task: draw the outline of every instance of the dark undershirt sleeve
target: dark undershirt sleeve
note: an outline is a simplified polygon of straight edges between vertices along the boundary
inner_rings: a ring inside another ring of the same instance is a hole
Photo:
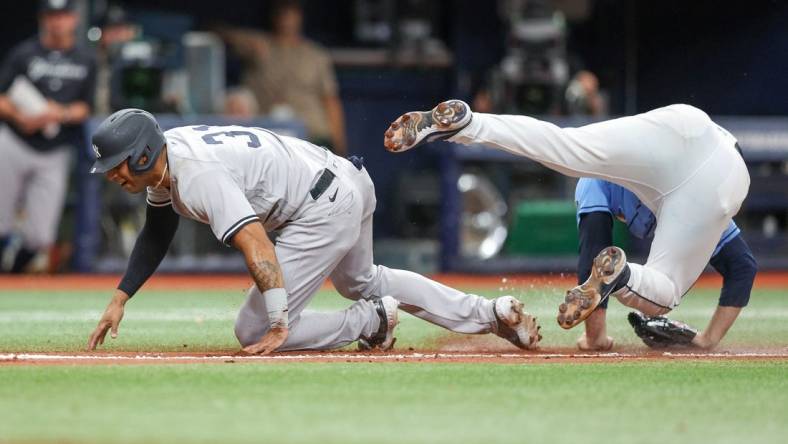
[[[177,229],[179,221],[179,217],[170,206],[155,207],[148,204],[146,211],[146,220],[142,230],[139,235],[132,251],[126,271],[117,288],[132,296],[136,293],[155,271],[165,256]]]
[[[607,212],[592,212],[579,215],[580,219],[578,227],[579,233],[579,253],[577,269],[578,279],[579,284],[585,282],[590,275],[593,262],[594,259],[602,249],[613,245],[612,233],[613,229],[613,223],[612,216]],[[605,299],[598,307],[606,310],[608,299]]]
[[[723,276],[723,285],[719,300],[719,306],[743,307],[748,304],[755,277],[757,272],[757,264],[752,252],[740,234],[727,243],[710,261],[710,265]]]

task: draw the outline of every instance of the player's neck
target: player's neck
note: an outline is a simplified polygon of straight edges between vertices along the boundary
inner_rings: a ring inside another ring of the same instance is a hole
[[[284,34],[276,34],[274,37],[277,43],[281,46],[292,47],[300,45],[302,42],[302,36],[299,34],[288,34],[282,33]]]
[[[41,44],[46,48],[52,50],[66,51],[70,49],[74,46],[75,42],[74,36],[67,35],[61,36],[57,36],[46,34],[42,34],[40,38]]]
[[[158,161],[157,170],[161,170],[161,173],[153,176],[157,181],[150,185],[154,188],[159,188],[170,189],[170,174],[166,150],[161,153]]]

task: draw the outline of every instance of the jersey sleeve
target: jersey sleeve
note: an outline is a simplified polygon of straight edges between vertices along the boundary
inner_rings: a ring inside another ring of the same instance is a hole
[[[147,204],[154,207],[162,207],[171,205],[171,198],[170,193],[167,189],[163,188],[159,188],[147,187]]]
[[[577,209],[578,222],[581,215],[594,212],[605,212],[612,215],[613,213],[610,208],[610,191],[607,182],[598,179],[582,178],[577,183],[575,194],[575,201]]]
[[[712,253],[712,257],[716,256],[720,252],[723,247],[730,242],[739,235],[741,231],[737,226],[733,220],[731,220],[728,226],[721,236],[720,240]]]
[[[180,195],[182,201],[188,206],[191,211],[207,220],[216,238],[225,244],[230,245],[231,238],[246,225],[260,220],[241,189],[228,173],[223,171],[211,171],[199,175],[190,180],[188,186],[181,190]]]

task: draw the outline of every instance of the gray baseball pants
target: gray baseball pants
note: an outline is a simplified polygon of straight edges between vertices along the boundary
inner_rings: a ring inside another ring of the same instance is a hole
[[[70,164],[71,149],[67,146],[47,152],[38,152],[30,146],[4,125],[0,125],[0,152],[2,156],[0,163],[0,209],[0,236],[4,236],[16,231],[21,235],[24,247],[33,250],[43,250],[52,245],[55,240],[65,198]]]
[[[372,222],[376,201],[373,183],[365,169],[358,170],[347,160],[336,156],[332,170],[337,176],[325,193],[305,209],[303,217],[285,227],[276,243],[276,255],[283,271],[289,306],[290,332],[288,339],[279,350],[323,350],[341,347],[378,331],[380,319],[370,298],[391,296],[401,302],[400,309],[420,318],[453,331],[463,333],[486,333],[495,331],[496,323],[491,300],[456,290],[409,271],[390,269],[373,263]],[[262,295],[254,285],[247,293],[247,298],[238,315],[235,327],[236,336],[243,347],[256,342],[270,329]],[[347,309],[335,312],[319,312],[304,309],[329,276],[340,295],[354,301]]]

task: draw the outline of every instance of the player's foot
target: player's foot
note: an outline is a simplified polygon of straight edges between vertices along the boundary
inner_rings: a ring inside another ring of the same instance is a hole
[[[594,260],[590,277],[582,284],[568,291],[565,297],[565,301],[559,307],[559,313],[557,317],[558,324],[565,329],[569,329],[577,325],[589,317],[595,308],[613,292],[621,288],[627,283],[630,274],[626,259],[626,255],[623,250],[617,247],[608,247],[601,251]]]
[[[493,302],[493,308],[497,321],[497,335],[507,340],[516,346],[522,349],[536,349],[542,337],[539,332],[540,328],[535,317],[523,310],[524,304],[517,299],[511,296],[504,296],[495,299]]]
[[[469,106],[461,100],[449,100],[441,103],[429,111],[417,111],[405,113],[392,123],[384,135],[384,145],[387,150],[393,152],[400,152],[408,150],[422,144],[451,137],[468,125],[472,119],[472,113]]]
[[[392,349],[396,340],[394,336],[394,331],[398,323],[398,308],[399,302],[390,296],[385,296],[374,301],[377,313],[380,318],[380,325],[378,330],[372,337],[363,337],[358,340],[358,349],[364,351],[376,349],[385,351]]]
[[[609,351],[613,348],[614,344],[613,338],[609,336],[605,336],[595,341],[589,341],[586,333],[583,333],[578,339],[576,343],[579,350],[584,351]]]

